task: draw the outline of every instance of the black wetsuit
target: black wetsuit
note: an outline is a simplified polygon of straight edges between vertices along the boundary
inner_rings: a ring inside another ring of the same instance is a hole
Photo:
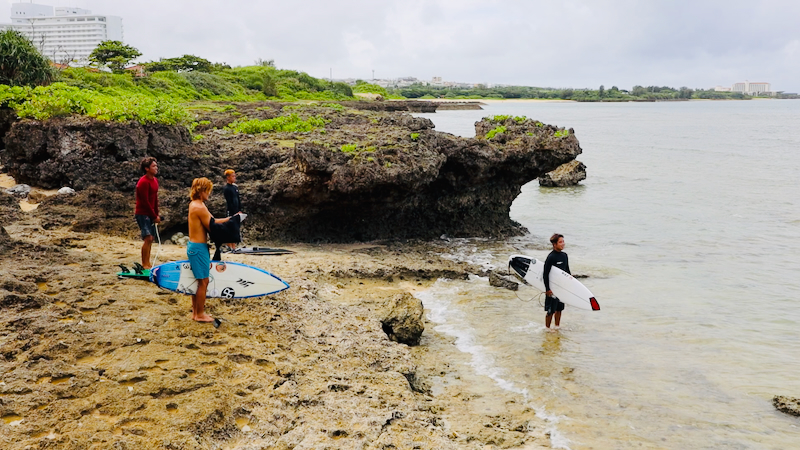
[[[568,257],[566,253],[553,250],[546,259],[543,271],[543,281],[545,285],[546,291],[550,290],[549,276],[552,267],[556,267],[567,273],[571,273],[569,268]],[[547,296],[545,299],[545,310],[549,315],[559,311],[563,311],[564,307],[564,303],[560,302],[557,298]]]
[[[223,193],[226,201],[227,213],[228,217],[241,212],[241,206],[240,197],[239,193],[238,186],[234,184],[227,184],[223,189]]]

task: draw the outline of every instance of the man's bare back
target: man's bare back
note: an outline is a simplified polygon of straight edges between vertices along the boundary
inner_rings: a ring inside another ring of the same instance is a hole
[[[201,199],[192,200],[189,206],[188,222],[189,234],[189,241],[197,243],[206,243],[208,239],[207,231],[210,223],[211,214],[203,201],[207,199],[207,195],[203,194]]]

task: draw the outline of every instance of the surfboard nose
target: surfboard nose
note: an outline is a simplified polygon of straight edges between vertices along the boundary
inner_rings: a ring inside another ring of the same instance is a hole
[[[590,300],[590,304],[593,311],[599,311],[600,309],[600,308],[599,304],[595,298],[596,297],[591,297]]]

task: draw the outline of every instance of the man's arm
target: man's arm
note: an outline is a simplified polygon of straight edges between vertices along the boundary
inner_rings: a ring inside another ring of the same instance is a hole
[[[158,190],[156,186],[156,188],[154,191],[154,205],[155,223],[160,223],[161,217],[160,219],[159,208]]]

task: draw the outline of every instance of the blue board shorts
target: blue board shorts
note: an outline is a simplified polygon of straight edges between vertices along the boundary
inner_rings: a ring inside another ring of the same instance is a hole
[[[135,219],[140,229],[142,239],[144,239],[148,236],[155,236],[156,234],[154,220],[150,217],[146,215],[135,215]]]
[[[196,243],[189,241],[187,244],[187,254],[193,275],[197,280],[202,279],[209,278],[210,272],[210,253],[208,244],[202,243]]]

